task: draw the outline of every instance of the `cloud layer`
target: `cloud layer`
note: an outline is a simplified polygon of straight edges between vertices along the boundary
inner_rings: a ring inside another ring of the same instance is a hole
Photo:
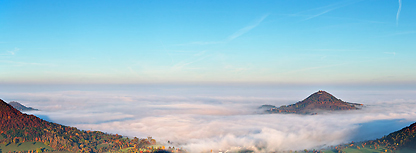
[[[416,120],[416,102],[415,91],[409,90],[392,91],[382,90],[373,91],[341,90],[328,91],[346,101],[363,103],[367,105],[362,110],[321,114],[310,116],[287,114],[258,114],[257,107],[263,104],[286,105],[299,101],[315,91],[311,90],[291,90],[263,88],[186,87],[163,87],[157,88],[137,87],[139,88],[111,89],[67,90],[66,88],[50,89],[42,91],[28,90],[23,92],[0,90],[0,95],[7,101],[15,100],[43,111],[33,113],[51,121],[80,128],[86,130],[99,130],[110,133],[117,133],[131,137],[143,137],[152,136],[161,143],[172,141],[173,145],[181,147],[191,152],[202,152],[211,150],[230,150],[242,148],[254,149],[258,152],[315,149],[347,142],[371,139],[383,136]]]

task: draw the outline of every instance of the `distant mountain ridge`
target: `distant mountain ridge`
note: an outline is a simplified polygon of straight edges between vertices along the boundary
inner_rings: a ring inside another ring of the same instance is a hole
[[[320,91],[314,93],[305,99],[299,102],[290,105],[273,108],[269,105],[264,105],[261,107],[266,106],[270,108],[271,109],[266,110],[266,112],[271,113],[285,113],[306,114],[315,114],[321,111],[329,111],[350,110],[355,110],[362,106],[362,104],[345,102],[340,99],[339,99],[325,91],[320,90]]]
[[[18,102],[14,101],[10,101],[12,102],[7,103],[12,106],[16,109],[20,111],[36,111],[39,109],[35,109],[31,107],[27,107],[23,105]]]

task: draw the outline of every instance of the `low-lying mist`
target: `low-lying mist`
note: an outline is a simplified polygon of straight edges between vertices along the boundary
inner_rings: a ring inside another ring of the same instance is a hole
[[[127,136],[143,138],[149,136],[168,146],[182,147],[190,152],[200,152],[212,150],[228,150],[246,148],[261,152],[310,149],[317,149],[346,142],[374,139],[400,129],[416,120],[416,90],[347,90],[335,89],[327,91],[343,101],[361,103],[366,105],[360,110],[325,113],[314,115],[280,114],[261,114],[257,108],[264,104],[270,104],[278,106],[291,104],[301,100],[318,90],[302,89],[291,89],[263,87],[248,88],[236,87],[174,87],[144,87],[108,89],[99,88],[86,90],[59,88],[50,88],[46,90],[28,89],[23,91],[13,90],[15,91],[0,90],[0,98],[6,101],[17,101],[27,106],[34,107],[42,111],[30,112],[46,120],[86,130],[98,130],[110,133],[115,133]],[[167,145],[167,141],[173,142]]]

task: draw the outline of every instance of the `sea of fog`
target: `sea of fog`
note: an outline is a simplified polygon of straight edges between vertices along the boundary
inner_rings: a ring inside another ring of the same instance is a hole
[[[103,86],[97,85],[85,86],[77,85],[55,86],[19,85],[4,85],[0,90],[0,98],[6,101],[17,101],[23,104],[41,110],[34,112],[28,112],[49,121],[86,130],[99,130],[104,132],[142,138],[151,136],[159,142],[167,146],[181,147],[191,152],[202,152],[212,150],[229,150],[243,148],[255,149],[262,148],[261,152],[312,149],[318,149],[347,142],[374,139],[407,126],[416,121],[416,90],[411,88],[397,88],[391,89],[387,87],[379,88],[375,87],[359,88],[350,87],[346,88],[327,87],[323,88],[310,87],[268,86],[206,85],[196,86],[160,85],[143,85]],[[361,103],[365,106],[360,110],[326,113],[315,115],[278,114],[261,114],[257,108],[264,104],[270,104],[278,106],[291,104],[302,100],[318,90],[324,90],[345,101]],[[172,144],[166,144],[169,140]]]

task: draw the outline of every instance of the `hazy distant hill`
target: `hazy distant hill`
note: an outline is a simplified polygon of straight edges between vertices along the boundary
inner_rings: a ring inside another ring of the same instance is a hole
[[[24,114],[2,100],[0,98],[0,144],[8,144],[4,146],[13,146],[11,144],[16,144],[17,147],[19,143],[28,142],[40,142],[51,147],[55,150],[74,152],[116,152],[122,150],[120,149],[127,150],[136,151],[142,147],[152,143],[152,141],[145,139],[126,139],[119,135],[108,134],[98,131],[82,131],[75,128],[45,121],[33,115]],[[0,153],[3,148],[0,148]]]
[[[265,104],[267,105],[263,105],[258,108],[261,109],[265,109],[267,110],[272,109],[277,107],[273,105],[269,105]]]
[[[12,101],[8,103],[10,104],[9,105],[13,106],[14,108],[20,111],[36,111],[39,109],[35,109],[31,107],[27,107],[19,103],[19,102]]]
[[[355,110],[360,108],[358,107],[362,106],[362,104],[352,103],[345,102],[337,98],[325,91],[319,91],[315,93],[314,93],[302,101],[298,102],[298,103],[285,106],[282,106],[278,108],[274,108],[269,105],[262,105],[271,108],[265,111],[271,113],[286,113],[307,114],[313,114],[322,111],[329,111],[350,110]]]

